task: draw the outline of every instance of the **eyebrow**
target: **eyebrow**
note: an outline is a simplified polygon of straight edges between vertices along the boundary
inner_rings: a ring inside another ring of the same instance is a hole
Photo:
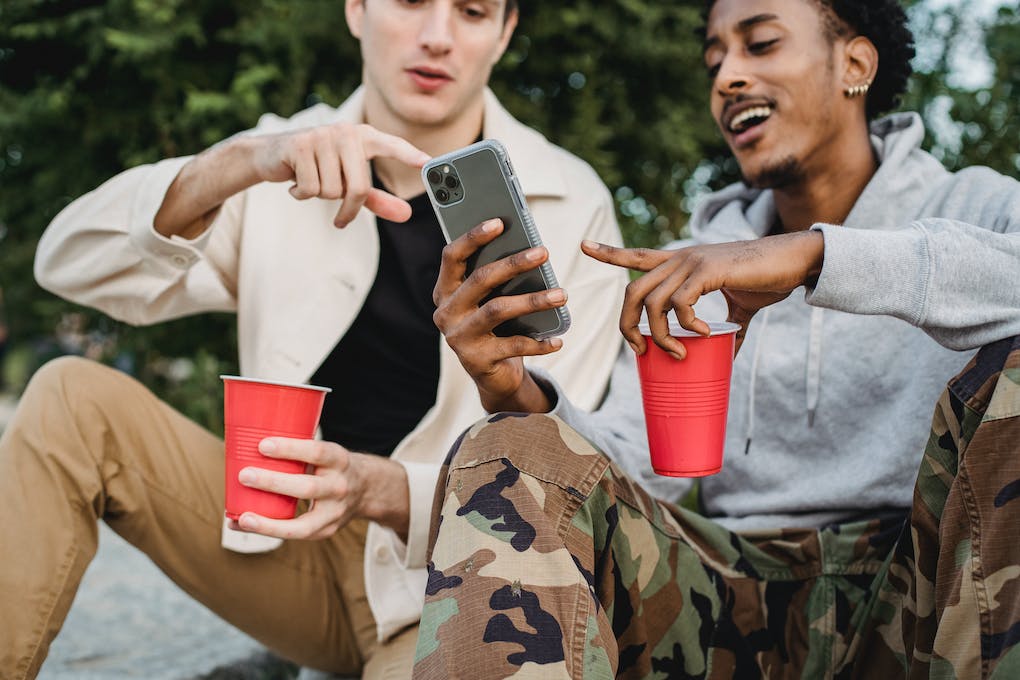
[[[756,25],[767,22],[780,19],[777,15],[769,13],[762,13],[742,20],[737,23],[737,30],[742,33],[746,32]],[[722,42],[717,36],[713,36],[704,42],[702,50],[703,55],[712,47]]]

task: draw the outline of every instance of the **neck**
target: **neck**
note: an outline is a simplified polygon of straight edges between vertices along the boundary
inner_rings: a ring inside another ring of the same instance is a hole
[[[879,166],[871,146],[867,125],[860,125],[857,133],[851,135],[842,143],[833,142],[824,149],[825,159],[810,159],[804,165],[804,179],[794,185],[774,190],[774,198],[778,215],[785,232],[803,231],[818,223],[842,224]]]
[[[431,156],[441,155],[472,143],[481,135],[484,115],[484,99],[481,94],[467,106],[455,114],[456,118],[436,123],[418,123],[399,116],[375,93],[368,91],[365,98],[365,122],[381,131],[404,139]],[[420,170],[388,157],[379,156],[372,161],[373,167],[380,180],[387,189],[399,197],[407,199],[423,193]]]

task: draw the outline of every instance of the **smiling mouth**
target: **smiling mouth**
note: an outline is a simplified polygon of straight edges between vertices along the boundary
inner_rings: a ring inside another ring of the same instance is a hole
[[[728,130],[733,134],[740,134],[754,127],[763,123],[771,117],[773,110],[771,107],[762,105],[749,108],[734,116],[728,125]]]

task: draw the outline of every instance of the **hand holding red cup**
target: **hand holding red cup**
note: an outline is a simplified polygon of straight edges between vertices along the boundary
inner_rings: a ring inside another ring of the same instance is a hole
[[[289,519],[294,517],[298,498],[248,487],[240,483],[237,475],[247,466],[294,474],[304,473],[305,462],[269,457],[262,454],[257,447],[264,438],[276,436],[299,439],[314,439],[325,397],[332,389],[308,385],[259,380],[223,375],[224,386],[225,448],[225,515],[236,521],[246,510],[273,519]]]

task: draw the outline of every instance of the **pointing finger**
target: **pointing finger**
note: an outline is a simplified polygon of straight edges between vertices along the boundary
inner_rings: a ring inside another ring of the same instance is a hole
[[[592,241],[584,240],[581,245],[582,251],[587,255],[600,261],[618,266],[645,272],[652,270],[670,257],[673,252],[644,248],[620,248]]]

